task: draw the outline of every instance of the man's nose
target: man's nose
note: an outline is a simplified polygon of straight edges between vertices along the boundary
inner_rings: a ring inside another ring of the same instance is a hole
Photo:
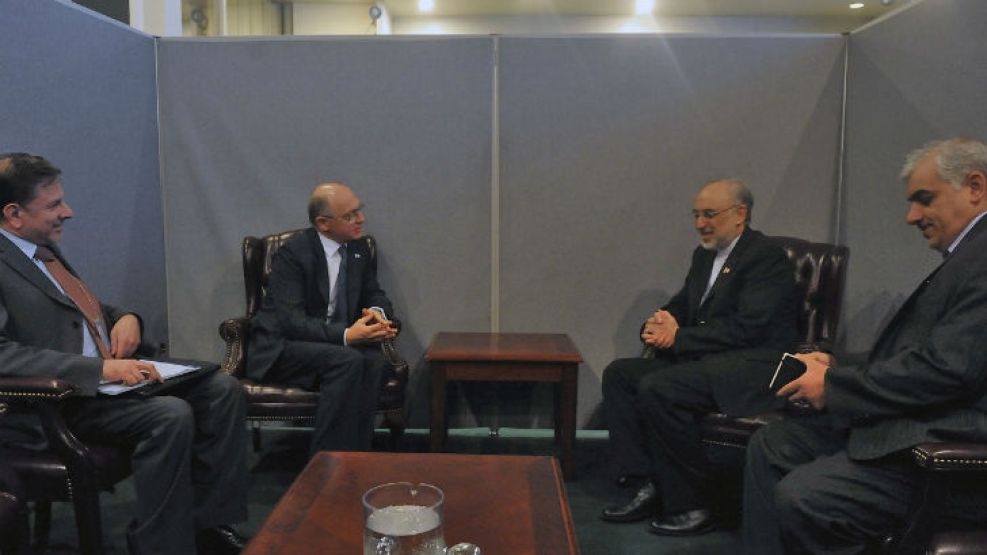
[[[914,203],[909,206],[909,209],[906,215],[906,222],[910,225],[914,225],[920,222],[922,218],[921,209]]]

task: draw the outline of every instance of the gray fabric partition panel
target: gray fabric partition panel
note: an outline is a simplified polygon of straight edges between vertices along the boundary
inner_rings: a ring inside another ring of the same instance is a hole
[[[53,0],[0,0],[3,28],[0,34],[0,106],[0,152],[25,151],[45,156],[62,169],[66,200],[75,210],[75,219],[67,223],[61,245],[68,259],[102,301],[141,313],[147,338],[166,342],[165,266],[158,155],[158,137],[154,39],[110,19],[69,3]]]
[[[697,237],[689,212],[700,184],[721,177],[745,178],[754,193],[753,227],[770,234],[796,236],[818,241],[833,240],[845,40],[839,36],[802,36],[754,37],[670,36],[614,36],[567,38],[500,38],[501,192],[500,318],[502,331],[553,331],[569,333],[587,361],[580,369],[580,424],[596,427],[602,370],[613,358],[640,354],[639,324],[681,287]]]
[[[982,40],[983,28],[987,23],[987,3],[977,0],[939,0],[920,2],[894,16],[850,35],[847,148],[846,241],[851,247],[845,329],[849,351],[868,350],[881,326],[917,285],[941,260],[937,253],[929,249],[919,230],[906,225],[905,187],[898,177],[906,153],[928,141],[961,135],[987,141],[987,106],[982,93],[987,87],[987,41]]]
[[[367,230],[380,244],[380,278],[405,326],[399,342],[403,353],[417,368],[432,334],[441,330],[488,330],[490,315],[490,203],[493,41],[484,38],[414,39],[315,38],[207,41],[162,39],[158,48],[162,130],[162,171],[165,194],[170,321],[175,354],[219,359],[222,345],[216,330],[221,320],[245,313],[240,244],[245,235],[261,235],[307,226],[306,204],[313,185],[338,179],[352,185],[367,207]],[[414,413],[427,412],[421,372],[416,372]]]

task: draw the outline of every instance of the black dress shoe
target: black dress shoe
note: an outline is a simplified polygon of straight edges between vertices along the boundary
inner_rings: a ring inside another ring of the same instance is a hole
[[[618,486],[623,487],[640,487],[650,480],[649,478],[642,476],[625,474],[617,477],[615,481]]]
[[[245,546],[248,540],[236,532],[232,527],[226,526],[218,526],[199,530],[196,535],[196,542],[198,555],[234,555],[239,553]]]
[[[705,534],[715,529],[713,515],[707,509],[696,509],[672,515],[665,516],[650,522],[650,531],[655,534],[667,536],[691,536]]]
[[[639,489],[634,498],[628,504],[618,507],[609,507],[603,510],[600,519],[612,522],[633,522],[643,520],[656,514],[659,500],[657,491],[653,483],[649,482]]]

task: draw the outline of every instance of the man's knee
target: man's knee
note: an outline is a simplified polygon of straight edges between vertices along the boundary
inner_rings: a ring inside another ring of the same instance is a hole
[[[640,363],[641,359],[637,358],[625,358],[612,361],[604,370],[602,377],[602,386],[605,397],[610,392],[620,391],[633,392],[636,390],[638,379],[635,370]]]
[[[813,491],[807,488],[805,484],[795,479],[789,474],[777,483],[773,493],[775,509],[781,531],[800,529],[805,521],[812,521],[816,512],[814,508],[819,504],[819,500]]]
[[[165,435],[171,437],[175,441],[184,441],[190,444],[194,435],[195,427],[194,412],[189,403],[179,397],[161,396],[148,399],[145,418],[152,427],[151,435]]]

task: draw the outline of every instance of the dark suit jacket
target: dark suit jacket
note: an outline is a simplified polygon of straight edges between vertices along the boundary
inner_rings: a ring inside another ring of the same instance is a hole
[[[782,249],[760,232],[748,228],[741,235],[726,261],[705,302],[700,305],[717,251],[697,247],[693,254],[692,263],[683,287],[664,307],[675,317],[680,326],[671,352],[677,356],[692,357],[730,350],[755,348],[777,350],[789,349],[797,337],[796,289],[792,264]]]
[[[710,391],[720,411],[735,416],[743,416],[780,408],[785,403],[771,395],[767,385],[781,352],[791,349],[797,338],[796,289],[793,266],[782,248],[758,231],[747,229],[742,234],[726,261],[705,302],[700,303],[717,252],[697,247],[683,287],[663,308],[674,315],[680,326],[673,346],[666,351],[658,350],[658,356],[670,358],[673,363],[693,361],[689,371],[707,374]]]
[[[826,373],[826,394],[828,410],[833,414],[852,421],[847,450],[852,458],[862,460],[877,458],[925,441],[956,440],[987,441],[987,254],[987,219],[986,215],[967,235],[948,258],[909,297],[879,336],[863,368],[836,367]]]
[[[260,380],[281,354],[286,340],[320,342],[342,345],[345,328],[359,317],[362,309],[377,306],[383,308],[389,318],[394,318],[392,305],[377,280],[376,262],[363,239],[347,242],[346,278],[347,314],[345,323],[328,322],[326,318],[330,287],[325,253],[316,230],[311,227],[287,242],[276,252],[261,308],[252,320],[247,362],[247,373],[249,377]]]
[[[102,359],[82,356],[84,316],[75,304],[57,288],[21,250],[4,236],[0,234],[0,376],[45,377],[62,379],[72,384],[79,395],[94,396],[102,374]],[[29,433],[41,433],[34,420],[14,415],[3,418],[4,427],[21,428]],[[108,330],[126,313],[103,303],[103,318]],[[51,248],[71,273],[76,273],[63,258],[57,248]]]

